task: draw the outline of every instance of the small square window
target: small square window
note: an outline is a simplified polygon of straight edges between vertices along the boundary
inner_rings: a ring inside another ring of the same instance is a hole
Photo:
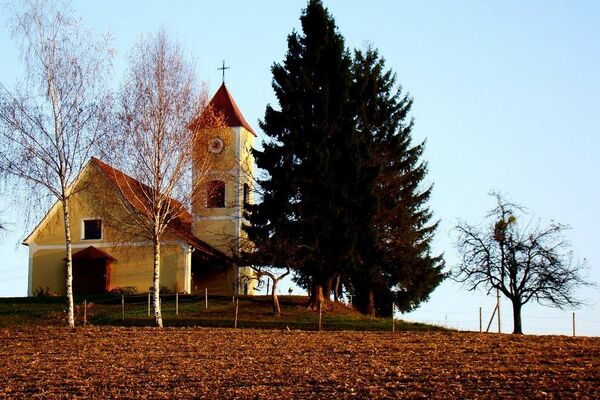
[[[99,219],[95,219],[91,220],[83,220],[84,229],[84,233],[83,238],[85,240],[97,240],[101,239],[102,233],[102,221]]]

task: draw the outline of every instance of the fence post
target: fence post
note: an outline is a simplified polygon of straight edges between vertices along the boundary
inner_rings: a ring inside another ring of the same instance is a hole
[[[395,332],[395,317],[394,313],[395,309],[395,305],[393,301],[392,306],[392,332]]]
[[[575,316],[575,312],[573,312],[572,315],[572,332],[574,338],[576,335],[576,329]]]
[[[207,287],[205,287],[205,309],[208,309],[208,296]]]
[[[179,302],[178,298],[179,296],[179,292],[176,292],[176,305],[175,310],[176,316],[178,316],[178,312]]]
[[[498,309],[498,304],[495,305],[493,312],[491,316],[485,332],[488,333],[492,324],[496,313]]]
[[[322,304],[323,303],[319,302],[319,316],[318,327],[318,331],[321,331],[322,329]]]
[[[124,294],[121,295],[122,299],[121,303],[122,307],[122,321],[124,321],[125,313],[124,298]]]
[[[238,314],[239,303],[239,299],[236,299],[235,304],[235,313],[234,328],[237,328]]]
[[[501,326],[500,307],[500,298],[499,289],[497,289],[497,309],[498,313],[497,317],[498,323],[498,333],[501,333]]]
[[[84,312],[83,325],[86,326],[87,320],[87,301],[88,300],[84,299]]]
[[[147,316],[150,316],[151,312],[151,295],[149,291],[148,295],[147,312]]]
[[[482,307],[479,307],[479,332],[482,333]]]

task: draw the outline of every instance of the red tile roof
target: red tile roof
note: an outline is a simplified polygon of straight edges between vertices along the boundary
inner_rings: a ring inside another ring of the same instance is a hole
[[[223,117],[224,122],[226,126],[233,127],[242,126],[256,137],[256,134],[250,126],[240,111],[234,99],[224,83],[223,83],[208,104],[207,109],[210,109]],[[194,121],[189,125],[192,127],[199,127],[203,126],[207,123],[204,118],[206,111],[204,111],[199,118]]]
[[[148,215],[147,208],[144,199],[152,189],[132,177],[92,156],[92,162],[102,170],[110,181],[120,190],[127,202],[139,212]],[[169,224],[168,231],[178,237],[197,250],[209,255],[221,258],[228,258],[225,254],[195,237],[192,233],[192,216],[178,200],[171,199],[175,209],[182,210],[179,216],[173,219]]]

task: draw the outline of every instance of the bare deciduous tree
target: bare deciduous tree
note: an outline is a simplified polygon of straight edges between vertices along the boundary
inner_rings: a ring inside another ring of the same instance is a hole
[[[238,262],[241,265],[248,266],[252,273],[243,277],[248,280],[259,280],[266,275],[273,282],[272,291],[273,313],[279,316],[281,312],[277,294],[277,287],[283,278],[290,274],[290,267],[294,261],[303,259],[303,253],[285,239],[271,239],[263,241],[254,242],[247,238],[240,238],[241,249]],[[287,254],[289,263],[279,263],[275,261],[279,259],[278,254]],[[275,271],[282,269],[286,271],[278,276]],[[255,251],[258,247],[262,251]]]
[[[129,217],[121,223],[125,229],[127,224],[139,235],[151,241],[153,245],[153,295],[154,317],[157,326],[162,327],[162,319],[160,305],[160,263],[161,241],[172,225],[191,208],[192,200],[202,193],[201,188],[210,170],[213,159],[208,151],[193,151],[197,145],[206,150],[211,132],[224,126],[219,116],[215,115],[210,119],[205,112],[201,126],[190,126],[206,104],[205,92],[201,95],[196,84],[196,78],[192,67],[185,59],[178,45],[170,41],[166,34],[162,32],[141,40],[132,51],[129,71],[121,92],[121,105],[119,115],[121,141],[116,144],[111,159],[126,172],[142,184],[136,188],[124,187],[120,188],[134,195],[135,207],[125,207]],[[129,185],[130,181],[122,180],[120,185]]]
[[[583,303],[573,295],[574,288],[590,284],[581,277],[585,264],[585,259],[581,262],[575,259],[568,243],[564,237],[565,225],[553,222],[545,228],[527,221],[524,226],[520,225],[525,216],[524,208],[506,201],[500,194],[492,193],[497,203],[487,216],[489,224],[483,227],[460,223],[454,228],[458,234],[456,246],[463,259],[455,271],[455,279],[460,282],[467,283],[470,291],[482,286],[489,292],[498,288],[513,304],[514,334],[522,334],[522,323],[521,314],[522,306],[532,300],[542,304],[562,308],[566,306],[577,306]]]
[[[73,193],[73,183],[92,154],[107,136],[107,114],[110,109],[110,96],[107,90],[106,80],[111,64],[112,54],[109,37],[99,38],[91,32],[83,28],[80,21],[73,17],[71,10],[61,2],[38,0],[29,0],[15,4],[16,8],[12,9],[12,33],[20,44],[26,77],[11,90],[0,84],[0,169],[18,184],[26,187],[31,195],[51,195],[62,205],[65,235],[67,316],[69,326],[74,327],[74,315],[72,285],[72,257],[69,201]]]
[[[281,316],[281,310],[278,298],[277,289],[279,284],[283,278],[287,276],[291,272],[289,267],[286,267],[286,271],[278,276],[274,271],[276,268],[265,266],[250,266],[253,273],[252,275],[245,275],[244,278],[248,281],[256,280],[260,282],[261,278],[264,277],[271,279],[272,283],[272,289],[271,293],[273,308],[273,313],[277,316]]]

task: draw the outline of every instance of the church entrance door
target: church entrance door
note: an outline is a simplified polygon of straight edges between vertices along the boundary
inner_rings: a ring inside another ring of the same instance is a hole
[[[90,259],[86,260],[78,260],[74,262],[73,269],[73,291],[75,295],[81,295],[98,294],[106,292],[107,275],[106,260],[102,259]]]

